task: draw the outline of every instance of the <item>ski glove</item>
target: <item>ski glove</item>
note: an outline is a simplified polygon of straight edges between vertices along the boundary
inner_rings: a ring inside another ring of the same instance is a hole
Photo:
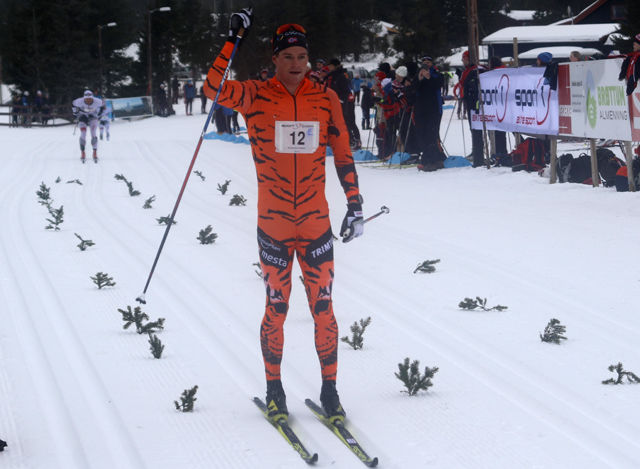
[[[240,12],[232,13],[229,24],[229,30],[228,41],[235,43],[240,29],[244,29],[243,37],[247,37],[250,28],[253,20],[253,12],[251,7],[243,8]]]
[[[362,235],[364,226],[361,203],[355,202],[347,204],[347,212],[344,218],[341,226],[340,235],[345,243],[350,241],[354,238]]]

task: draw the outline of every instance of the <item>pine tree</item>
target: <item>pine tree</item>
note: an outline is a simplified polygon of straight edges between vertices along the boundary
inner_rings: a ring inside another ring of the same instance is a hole
[[[421,272],[422,273],[431,273],[435,272],[436,268],[435,269],[434,264],[439,263],[441,259],[437,259],[435,260],[425,260],[414,269],[413,273]]]
[[[544,332],[540,336],[541,341],[559,344],[561,340],[565,340],[568,338],[564,336],[566,330],[565,326],[561,325],[559,320],[552,318],[549,322],[545,328]]]
[[[431,378],[433,378],[439,367],[430,368],[425,366],[424,374],[422,376],[419,369],[419,361],[416,360],[411,363],[408,357],[403,362],[398,364],[399,372],[395,372],[395,376],[402,381],[406,388],[405,392],[411,396],[416,395],[421,390],[427,391],[432,385]]]
[[[345,342],[351,346],[354,350],[363,349],[363,336],[366,329],[371,322],[371,317],[367,317],[366,319],[362,319],[358,322],[354,322],[350,329],[352,333],[352,337],[350,340],[348,336],[341,337],[341,341]]]
[[[144,204],[143,205],[143,209],[149,209],[153,208],[151,204],[154,202],[156,198],[155,195],[152,195],[152,196],[145,200]]]
[[[124,322],[123,329],[128,329],[134,323],[138,332],[143,325],[145,320],[149,319],[148,315],[141,310],[141,307],[137,306],[132,310],[131,306],[127,306],[127,310],[121,309],[117,310],[122,314],[122,319]]]
[[[217,190],[221,192],[222,195],[226,194],[229,185],[231,181],[232,180],[226,180],[224,184],[218,184]]]
[[[53,200],[51,199],[50,194],[50,188],[46,186],[44,182],[42,182],[36,194],[39,198],[38,203],[45,206],[49,206]]]
[[[95,243],[91,240],[84,240],[81,236],[76,233],[73,234],[76,236],[79,240],[80,238],[80,242],[77,246],[81,251],[85,251],[88,247],[95,245]]]
[[[159,359],[161,358],[164,348],[164,346],[158,337],[154,333],[149,333],[149,338],[150,350],[154,358]]]
[[[111,277],[107,274],[102,272],[98,272],[94,276],[90,277],[99,289],[106,287],[115,286],[116,284]]]
[[[182,412],[192,412],[196,400],[195,395],[198,389],[197,385],[192,388],[184,390],[180,398],[180,404],[178,401],[174,401],[176,409]]]
[[[213,226],[209,225],[207,227],[201,230],[200,230],[199,234],[197,238],[200,242],[202,244],[210,244],[214,243],[218,236],[217,233],[213,233],[212,231],[212,227]]]
[[[490,308],[486,308],[487,300],[488,299],[477,296],[475,300],[470,298],[466,298],[458,304],[459,308],[466,310],[474,310],[479,308],[485,311],[490,311],[494,310],[501,311],[508,309],[508,306],[497,305]]]
[[[230,201],[229,205],[232,206],[245,206],[246,204],[247,199],[245,199],[242,195],[236,194],[235,194]]]
[[[609,384],[616,385],[623,384],[623,379],[626,378],[628,383],[640,383],[640,379],[637,375],[632,372],[628,371],[624,371],[623,366],[621,362],[616,365],[611,365],[607,368],[611,372],[617,372],[617,378],[611,378],[607,380],[602,381],[602,384]]]
[[[45,229],[57,231],[61,230],[58,226],[64,222],[63,218],[64,214],[63,206],[57,209],[53,209],[50,205],[47,205],[48,211],[51,217],[52,218],[46,218],[50,225],[45,226]]]

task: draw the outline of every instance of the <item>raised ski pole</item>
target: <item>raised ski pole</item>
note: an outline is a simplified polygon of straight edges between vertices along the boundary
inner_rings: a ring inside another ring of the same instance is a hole
[[[146,305],[145,296],[161,253],[174,219],[176,213],[193,168],[207,129],[211,120],[218,100],[240,41],[244,33],[244,28],[241,28],[238,32],[236,40],[226,68],[220,83],[214,100],[209,112],[191,161],[172,212],[170,216],[162,239],[153,263],[142,294],[135,300]]]
[[[390,213],[390,209],[384,205],[380,207],[380,211],[369,217],[363,220],[363,224],[368,222],[380,216],[381,215]],[[344,243],[344,239],[348,238],[350,234],[350,228],[345,234],[343,237],[343,241]]]

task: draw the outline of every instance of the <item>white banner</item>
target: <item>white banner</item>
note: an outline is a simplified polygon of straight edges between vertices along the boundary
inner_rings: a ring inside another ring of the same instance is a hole
[[[549,85],[544,83],[543,73],[545,69],[541,67],[524,67],[522,68],[505,68],[493,70],[480,74],[481,95],[484,106],[484,114],[479,110],[471,113],[473,129],[482,129],[483,119],[488,130],[495,130],[550,135],[558,135],[558,101],[556,91],[552,91]]]
[[[631,123],[628,100],[625,92],[626,82],[618,80],[622,59],[609,59],[596,61],[574,62],[569,64],[570,103],[563,103],[564,107],[570,106],[571,126],[571,135],[590,138],[604,138],[631,141]]]

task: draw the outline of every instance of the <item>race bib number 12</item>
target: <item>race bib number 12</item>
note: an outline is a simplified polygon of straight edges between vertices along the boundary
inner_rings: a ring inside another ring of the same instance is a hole
[[[319,145],[319,122],[315,121],[276,121],[275,126],[275,137],[276,151],[280,153],[298,153],[305,154],[314,153],[317,149]]]

